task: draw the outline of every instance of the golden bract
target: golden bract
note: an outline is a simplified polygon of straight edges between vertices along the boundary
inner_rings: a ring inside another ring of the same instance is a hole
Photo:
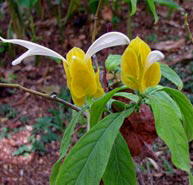
[[[124,84],[125,84],[129,87],[134,90],[138,90],[141,92],[139,93],[144,93],[146,89],[146,88],[155,86],[159,83],[161,78],[160,65],[157,61],[150,62],[148,57],[151,51],[150,47],[142,40],[138,37],[137,37],[131,41],[129,46],[127,47],[122,56],[121,63],[121,78]]]
[[[103,88],[101,86],[99,78],[99,70],[95,73],[93,68],[91,58],[86,61],[85,60],[85,55],[84,51],[78,48],[72,48],[67,54],[66,61],[63,62],[67,77],[67,85],[71,92],[72,98],[75,104],[81,106],[85,103],[86,97],[97,97],[95,98],[102,96],[104,92]]]

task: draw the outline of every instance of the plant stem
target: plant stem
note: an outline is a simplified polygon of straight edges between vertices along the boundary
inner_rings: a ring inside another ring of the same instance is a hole
[[[188,14],[186,13],[184,13],[184,24],[188,34],[188,36],[192,43],[193,45],[193,37],[191,32],[190,29],[188,21]]]
[[[128,14],[127,23],[127,27],[128,31],[127,29],[128,33],[128,36],[131,40],[132,36],[131,20],[130,9],[128,7]]]
[[[18,84],[14,84],[0,83],[0,87],[16,88],[20,89],[31,94],[33,94],[39,96],[40,96],[49,100],[50,100],[64,104],[64,105],[69,107],[77,111],[80,111],[81,109],[75,105],[72,104],[60,98],[58,98],[55,94],[54,96],[44,93],[40,92],[30,89],[29,89]],[[87,113],[84,112],[83,115],[86,116],[87,116]]]
[[[96,12],[94,22],[94,26],[92,34],[92,42],[94,42],[96,37],[97,29],[98,18],[99,12],[102,6],[104,0],[99,0],[98,6]]]

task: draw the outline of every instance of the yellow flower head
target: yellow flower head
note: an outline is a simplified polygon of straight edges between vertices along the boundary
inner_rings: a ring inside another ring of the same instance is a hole
[[[146,88],[155,86],[159,83],[161,78],[160,65],[157,61],[158,61],[164,58],[164,56],[160,51],[154,50],[156,51],[151,51],[150,47],[142,40],[138,37],[137,37],[131,41],[129,46],[127,47],[122,56],[121,63],[121,78],[124,84],[125,84],[129,87],[134,90],[138,90],[141,92],[139,93],[144,93],[146,89]]]
[[[92,67],[91,57],[96,53],[101,50],[110,47],[121,45],[128,45],[130,42],[129,38],[125,35],[119,32],[110,32],[103,35],[96,40],[89,48],[85,54],[82,50],[78,48],[74,48],[68,52],[67,56],[67,60],[62,56],[56,52],[50,49],[40,45],[32,42],[19,39],[5,39],[0,36],[0,41],[19,45],[24,47],[28,50],[13,61],[11,65],[16,65],[20,63],[24,59],[29,56],[38,55],[48,56],[57,58],[63,61],[64,67],[66,72],[67,80],[67,84],[71,92],[73,100],[76,104],[80,106],[84,104],[87,97],[99,97],[105,92],[101,86],[99,76],[99,70],[95,73]]]
[[[99,97],[103,95],[104,91],[101,85],[99,78],[99,70],[95,73],[93,68],[91,59],[85,60],[85,55],[84,51],[76,47],[72,49],[67,53],[66,61],[63,62],[67,77],[67,85],[71,92],[72,98],[75,104],[79,105],[79,106],[83,105],[86,99],[86,97]]]

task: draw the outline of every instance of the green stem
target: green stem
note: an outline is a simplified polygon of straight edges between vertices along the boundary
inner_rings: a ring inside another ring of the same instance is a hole
[[[193,43],[193,37],[191,32],[190,29],[188,21],[188,15],[186,12],[184,15],[184,24],[188,34],[188,36],[192,43]]]
[[[94,23],[94,26],[92,34],[92,42],[94,42],[96,38],[97,29],[97,25],[98,21],[99,12],[102,6],[104,0],[99,0],[98,6],[96,11]]]
[[[30,26],[32,34],[32,41],[35,42],[37,41],[35,30],[34,22],[32,14],[30,12],[30,17],[29,15],[30,19]]]
[[[131,18],[130,11],[128,8],[128,14],[127,23],[127,27],[128,31],[127,29],[128,33],[128,36],[131,40],[132,36],[132,32],[131,23]]]

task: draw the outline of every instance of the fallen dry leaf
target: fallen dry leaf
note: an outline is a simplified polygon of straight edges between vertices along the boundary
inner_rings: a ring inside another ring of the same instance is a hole
[[[112,9],[110,7],[106,7],[106,5],[102,11],[102,16],[105,21],[112,21],[112,17],[113,13],[112,15]]]
[[[179,48],[183,48],[185,45],[185,39],[181,39],[177,41],[173,41],[167,40],[169,41],[163,41],[158,43],[153,46],[153,48],[158,50],[165,51],[174,51]]]

